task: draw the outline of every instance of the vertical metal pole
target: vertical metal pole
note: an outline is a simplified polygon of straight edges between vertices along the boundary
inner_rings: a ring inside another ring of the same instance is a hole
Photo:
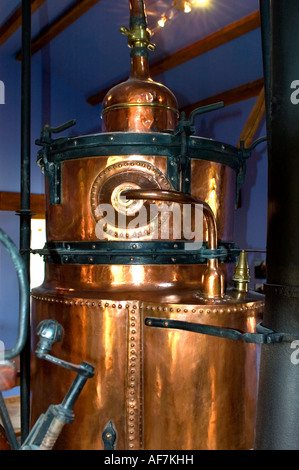
[[[267,276],[264,317],[263,322],[265,326],[275,331],[287,333],[291,336],[299,335],[299,193],[299,63],[299,31],[298,27],[299,9],[299,0],[261,0],[262,6],[261,13],[262,31],[269,30],[269,39],[263,42],[263,53],[269,67],[269,78],[265,81],[267,102],[268,154],[268,223],[267,246]],[[299,450],[299,380],[298,343],[294,342],[262,345],[255,444],[255,450]]]
[[[271,97],[271,0],[260,0],[261,31],[261,35],[263,55],[263,64],[264,86],[265,94],[266,116],[267,136],[269,141],[271,140],[270,137],[271,129],[270,125],[271,119],[270,111]]]
[[[31,190],[30,186],[31,158],[31,60],[31,0],[22,0],[22,73],[21,106],[21,199],[20,222],[20,250],[23,255],[28,277],[30,281],[30,256],[31,226],[30,194]],[[21,411],[21,433],[22,441],[24,441],[29,433],[30,419],[30,336],[29,334],[27,342],[20,356],[20,389]],[[28,298],[27,310],[30,311],[30,302]],[[28,320],[31,315],[28,314]],[[28,332],[30,328],[28,324]]]

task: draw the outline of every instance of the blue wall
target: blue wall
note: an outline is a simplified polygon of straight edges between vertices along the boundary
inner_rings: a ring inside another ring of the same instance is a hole
[[[44,178],[36,162],[37,153],[39,149],[35,144],[35,140],[39,138],[42,127],[46,124],[57,126],[71,119],[77,119],[77,125],[67,133],[70,134],[86,134],[101,131],[100,112],[99,107],[93,108],[86,104],[85,98],[73,90],[66,84],[51,76],[42,73],[42,65],[47,55],[46,49],[42,54],[38,54],[34,59],[32,66],[32,107],[31,116],[32,120],[31,131],[31,193],[40,194],[44,192]],[[0,59],[0,79],[5,83],[5,104],[0,105],[0,191],[20,192],[21,120],[21,65],[13,58]],[[7,349],[13,346],[16,338],[19,304],[17,279],[13,266],[5,249],[1,244],[0,249],[0,296],[1,300],[0,315],[0,340],[4,342]],[[15,213],[0,211],[0,227],[10,236],[17,246],[19,246],[19,218]]]

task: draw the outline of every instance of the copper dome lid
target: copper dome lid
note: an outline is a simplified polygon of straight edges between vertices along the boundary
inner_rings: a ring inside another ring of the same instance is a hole
[[[124,131],[131,132],[158,132],[172,130],[176,127],[178,115],[178,104],[176,98],[172,92],[165,86],[152,80],[149,75],[148,50],[152,50],[156,47],[150,43],[150,32],[147,27],[146,17],[143,2],[138,0],[130,0],[130,30],[122,26],[121,32],[128,36],[128,44],[131,49],[131,70],[129,78],[124,82],[113,87],[106,95],[103,101],[103,109],[102,113],[103,123],[103,131],[110,132]]]

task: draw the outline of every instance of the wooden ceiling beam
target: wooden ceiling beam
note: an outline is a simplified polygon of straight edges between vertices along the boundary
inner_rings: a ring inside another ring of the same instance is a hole
[[[248,148],[251,144],[253,140],[261,121],[263,116],[265,112],[265,97],[264,86],[263,86],[252,109],[246,122],[241,133],[238,143],[239,148],[242,140],[244,142],[245,148]]]
[[[159,75],[175,67],[193,59],[220,46],[240,37],[260,27],[260,13],[257,11],[237,21],[186,47],[157,62],[151,66],[151,74],[154,76]]]
[[[197,108],[219,102],[223,102],[225,106],[231,105],[248,99],[253,98],[259,95],[264,84],[264,80],[265,79],[261,78],[256,80],[212,96],[183,107],[179,110],[184,113],[185,111],[187,118],[193,110]]]
[[[21,205],[21,197],[20,193],[14,192],[8,192],[0,191],[0,211],[11,211],[16,212],[20,211]],[[45,196],[42,194],[31,194],[31,211],[34,213],[33,218],[38,219],[45,219]]]
[[[91,8],[97,4],[101,0],[78,0],[73,4],[55,20],[50,24],[45,27],[37,37],[33,39],[31,46],[31,54],[33,55],[41,49],[51,41],[65,30],[72,24],[77,20]],[[22,60],[22,55],[21,51],[15,56],[18,61]]]
[[[15,10],[15,11],[8,19],[0,28],[0,46],[4,44],[22,25],[22,5]],[[31,0],[31,12],[32,14],[47,0]]]
[[[225,44],[230,41],[250,32],[260,27],[260,12],[257,11],[231,24],[192,44],[152,64],[150,68],[151,76],[154,77],[195,58],[213,49]],[[107,92],[114,86],[112,85],[87,98],[88,103],[93,106],[100,104],[103,100]]]

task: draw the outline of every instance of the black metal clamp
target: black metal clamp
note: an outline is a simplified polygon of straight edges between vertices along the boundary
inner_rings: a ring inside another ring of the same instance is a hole
[[[41,133],[41,138],[38,140],[36,140],[36,145],[42,146],[41,157],[38,162],[49,181],[49,184],[51,189],[49,197],[50,199],[50,204],[57,204],[61,202],[61,163],[49,162],[47,156],[48,150],[51,146],[52,141],[52,133],[56,134],[68,129],[76,124],[76,120],[71,120],[57,127],[52,127],[48,125],[44,126]]]
[[[253,150],[261,143],[267,141],[267,137],[263,136],[254,141],[249,147],[245,148],[245,143],[242,139],[240,142],[239,159],[240,157],[240,166],[239,170],[237,174],[236,195],[236,208],[238,204],[239,192],[240,188],[243,186],[245,179],[247,161],[249,157],[250,157]]]

